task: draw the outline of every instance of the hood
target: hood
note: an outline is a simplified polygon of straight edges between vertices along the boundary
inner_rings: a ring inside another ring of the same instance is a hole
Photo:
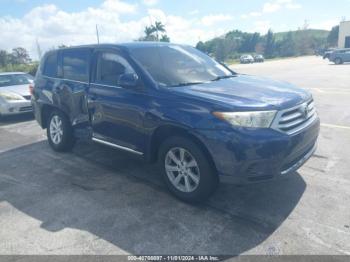
[[[10,92],[18,94],[22,96],[30,96],[29,85],[30,84],[26,84],[24,85],[16,85],[12,86],[0,87],[0,92]]]
[[[233,107],[238,107],[244,109],[268,110],[275,109],[283,109],[294,106],[307,100],[311,99],[311,94],[307,91],[296,87],[288,83],[282,82],[260,77],[243,75],[237,75],[236,77],[190,86],[176,87],[172,89],[175,93],[189,95],[193,96],[222,105]]]

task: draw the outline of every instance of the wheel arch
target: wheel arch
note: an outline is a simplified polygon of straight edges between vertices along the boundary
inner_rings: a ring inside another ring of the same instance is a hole
[[[64,111],[53,105],[47,104],[43,104],[41,108],[41,117],[40,115],[42,122],[41,120],[41,125],[43,129],[47,128],[47,120],[52,113],[52,112],[56,110],[59,111],[68,117],[66,113]]]
[[[217,171],[216,166],[211,154],[205,144],[190,130],[183,127],[172,125],[165,125],[157,128],[153,133],[151,137],[149,145],[148,154],[146,155],[147,161],[154,163],[158,160],[159,149],[162,143],[167,139],[174,136],[180,136],[188,138],[201,148],[216,173]]]
[[[335,57],[334,61],[337,62],[335,61],[339,61],[339,64],[342,64],[343,62],[343,61],[342,57],[336,56],[338,57]]]

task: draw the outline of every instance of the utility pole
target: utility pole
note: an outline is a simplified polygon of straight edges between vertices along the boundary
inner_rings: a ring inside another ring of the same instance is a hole
[[[98,26],[96,23],[96,32],[97,40],[98,44],[100,44],[99,33]]]
[[[39,61],[41,59],[42,55],[42,53],[41,48],[39,42],[37,37],[36,42],[36,44]]]

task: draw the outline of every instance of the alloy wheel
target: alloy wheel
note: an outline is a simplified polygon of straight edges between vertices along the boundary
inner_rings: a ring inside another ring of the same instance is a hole
[[[169,150],[165,158],[165,168],[167,176],[174,187],[180,191],[190,193],[196,190],[199,185],[200,179],[200,172],[198,164],[196,160],[193,156],[189,151],[185,149],[180,147],[176,147]]]
[[[53,143],[56,145],[60,144],[62,140],[63,135],[63,131],[62,120],[59,116],[55,115],[51,118],[49,129],[50,127],[50,137]]]

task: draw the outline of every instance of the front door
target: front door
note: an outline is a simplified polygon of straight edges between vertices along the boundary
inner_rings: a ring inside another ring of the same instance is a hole
[[[119,85],[119,77],[124,74],[136,73],[135,71],[127,60],[123,55],[116,51],[101,50],[94,53],[92,79],[89,90],[89,106],[94,140],[100,142],[106,142],[117,147],[136,153],[142,154],[144,150],[144,134],[143,121],[147,99],[145,92],[141,87],[129,88],[125,88]]]

